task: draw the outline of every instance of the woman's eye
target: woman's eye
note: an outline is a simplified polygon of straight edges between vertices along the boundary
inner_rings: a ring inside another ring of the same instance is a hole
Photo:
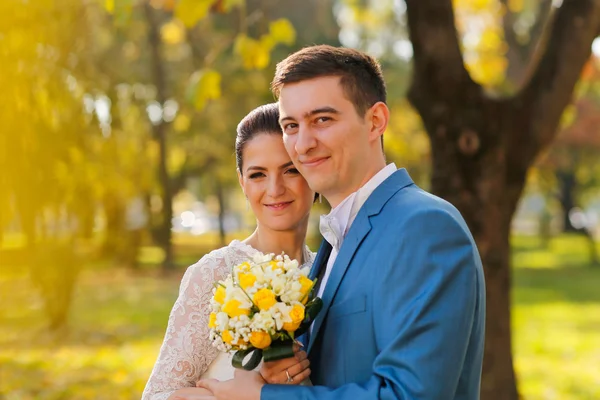
[[[250,175],[249,176],[250,179],[256,179],[264,176],[264,174],[260,172],[256,172]]]

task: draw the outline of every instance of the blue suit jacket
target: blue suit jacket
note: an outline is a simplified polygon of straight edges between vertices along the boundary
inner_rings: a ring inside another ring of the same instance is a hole
[[[323,294],[324,307],[314,323],[308,350],[312,371],[311,380],[314,386],[264,385],[261,394],[261,400],[282,399],[416,399],[423,400],[444,399],[479,399],[480,381],[484,342],[485,292],[483,270],[475,243],[461,215],[451,204],[418,188],[404,169],[394,173],[375,190],[360,210],[348,232],[332,269]]]

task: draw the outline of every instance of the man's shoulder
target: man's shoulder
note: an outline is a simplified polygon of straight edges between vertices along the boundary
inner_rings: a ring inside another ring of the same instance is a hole
[[[382,213],[386,213],[397,214],[406,218],[420,215],[421,216],[432,214],[448,214],[454,216],[461,216],[456,207],[446,200],[433,194],[428,192],[414,184],[401,189],[393,195],[382,210]]]

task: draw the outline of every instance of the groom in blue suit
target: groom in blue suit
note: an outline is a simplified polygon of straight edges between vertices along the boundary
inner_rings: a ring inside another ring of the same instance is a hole
[[[478,400],[484,343],[485,291],[483,270],[475,243],[461,215],[451,204],[418,188],[405,170],[386,163],[382,147],[382,137],[389,119],[384,81],[378,63],[366,54],[350,49],[314,45],[293,54],[279,64],[272,85],[275,95],[279,97],[284,143],[294,163],[313,189],[326,197],[332,207],[331,213],[321,218],[320,229],[325,239],[319,251],[311,274],[319,277],[318,294],[325,304],[310,330],[307,347],[313,386],[265,385],[259,374],[243,374],[228,382],[199,382],[219,399],[354,399]]]

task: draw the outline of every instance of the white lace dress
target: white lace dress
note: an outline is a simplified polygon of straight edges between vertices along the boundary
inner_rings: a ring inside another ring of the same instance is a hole
[[[210,342],[208,323],[210,308],[209,302],[215,282],[225,278],[233,266],[248,260],[257,252],[254,248],[235,239],[228,246],[213,251],[188,268],[182,279],[178,297],[171,311],[165,336],[158,358],[142,396],[142,400],[165,400],[175,391],[182,388],[193,387],[200,378],[211,378],[225,380],[233,378],[234,369],[231,365],[231,355],[219,352]],[[306,247],[304,257],[307,265],[312,265],[314,254]]]

